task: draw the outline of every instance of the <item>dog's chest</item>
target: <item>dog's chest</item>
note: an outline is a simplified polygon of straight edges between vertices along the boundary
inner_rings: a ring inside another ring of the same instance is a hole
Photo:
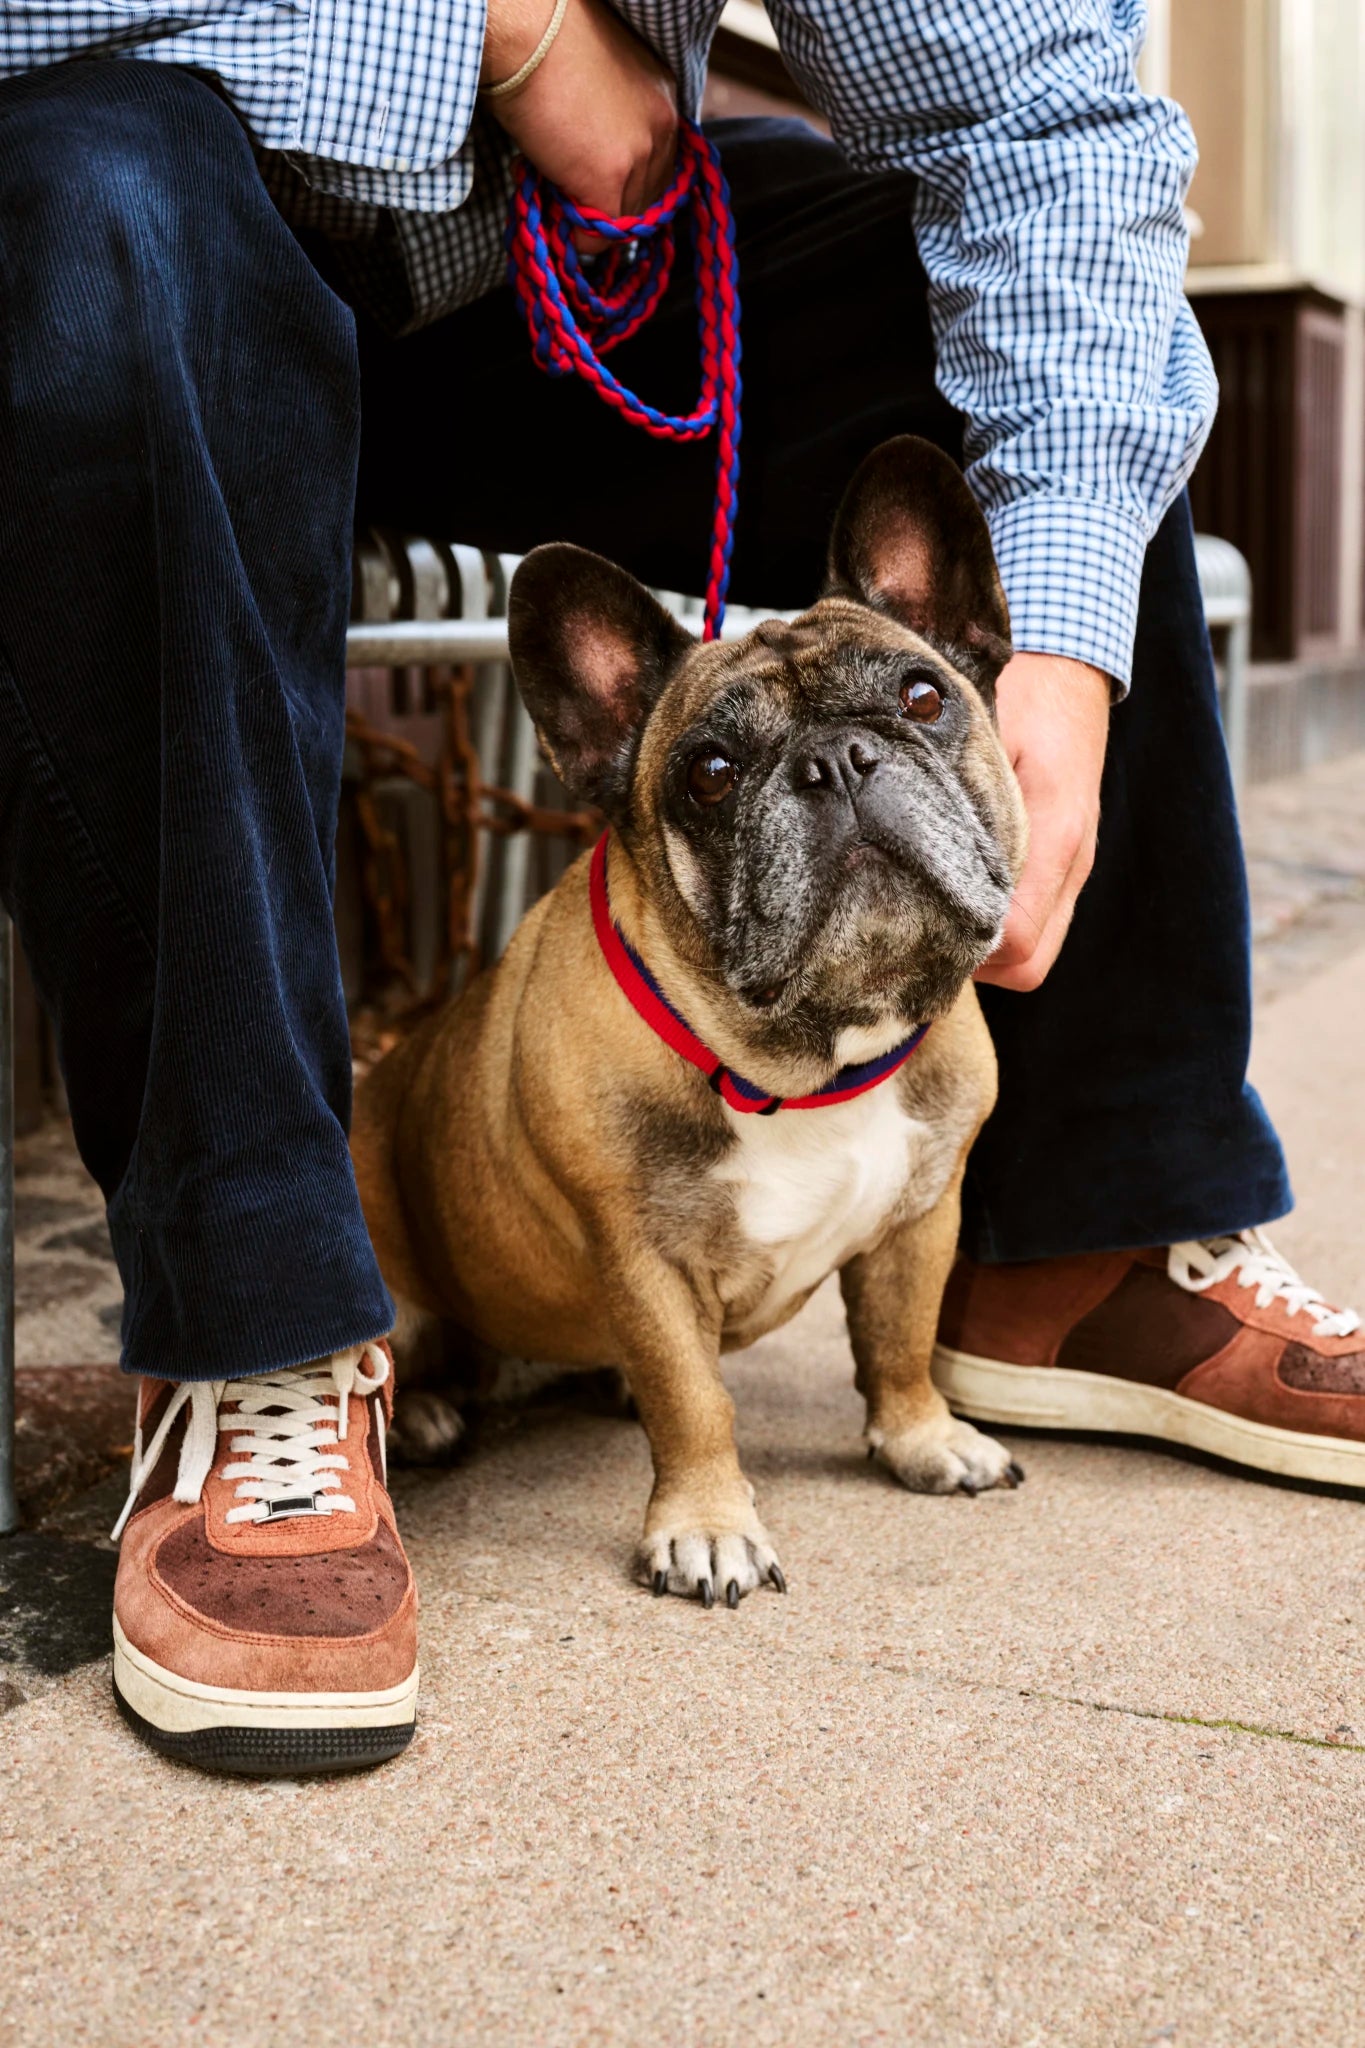
[[[737,1118],[737,1141],[713,1172],[732,1191],[738,1237],[733,1284],[726,1288],[736,1323],[754,1334],[780,1320],[793,1300],[804,1297],[831,1272],[878,1239],[897,1210],[913,1215],[932,1205],[941,1189],[939,1133],[905,1113],[892,1089],[884,1087],[834,1107]]]

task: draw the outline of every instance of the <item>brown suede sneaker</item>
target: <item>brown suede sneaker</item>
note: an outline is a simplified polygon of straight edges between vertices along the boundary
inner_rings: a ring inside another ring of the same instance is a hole
[[[414,1733],[417,1692],[416,1593],[386,1488],[384,1434],[392,1404],[391,1356],[386,1345],[371,1343],[300,1368],[229,1382],[141,1382],[130,1501],[113,1534],[123,1533],[114,1600],[114,1692],[125,1718],[143,1739],[167,1755],[211,1768],[262,1776],[355,1768],[383,1761],[405,1748]]]
[[[1147,1250],[992,1266],[958,1260],[945,1295],[933,1368],[934,1380],[953,1408],[976,1420],[1034,1427],[1133,1434],[1178,1442],[1266,1472],[1365,1489],[1365,1335],[1354,1311],[1333,1309],[1280,1257],[1260,1231]]]

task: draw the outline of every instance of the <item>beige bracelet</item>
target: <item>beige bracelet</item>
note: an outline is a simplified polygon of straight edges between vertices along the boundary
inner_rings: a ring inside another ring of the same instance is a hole
[[[521,89],[544,61],[561,29],[567,10],[568,0],[557,0],[545,33],[529,57],[514,74],[500,83],[482,88],[480,96],[487,100],[495,100],[508,97]]]

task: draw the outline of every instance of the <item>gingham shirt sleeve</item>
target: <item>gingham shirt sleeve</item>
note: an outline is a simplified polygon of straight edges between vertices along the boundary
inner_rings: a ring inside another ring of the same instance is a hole
[[[1206,348],[1181,288],[1188,246],[1182,205],[1197,156],[1187,119],[1172,102],[1142,94],[1134,75],[1146,14],[1138,0],[768,0],[787,63],[851,160],[869,169],[902,166],[918,174],[917,237],[929,281],[941,390],[965,415],[968,477],[987,515],[1010,606],[1015,647],[1075,657],[1099,667],[1127,689],[1145,545],[1190,474],[1215,412],[1216,384]]]
[[[475,112],[487,0],[0,0],[0,75],[22,72],[75,57],[130,57],[201,69],[218,76],[260,149],[285,154],[310,184],[368,207],[419,205],[432,211],[458,207],[470,193],[474,159],[465,146]]]

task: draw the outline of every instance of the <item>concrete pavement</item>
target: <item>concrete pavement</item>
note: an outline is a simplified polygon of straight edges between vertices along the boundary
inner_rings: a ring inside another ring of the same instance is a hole
[[[1265,1004],[1258,1021],[1250,1071],[1271,1111],[1290,1160],[1298,1205],[1292,1216],[1274,1227],[1274,1240],[1295,1263],[1365,1311],[1365,983],[1365,944],[1313,978],[1294,998]]]
[[[644,1441],[634,1425],[564,1404],[495,1415],[475,1455],[451,1473],[402,1475],[396,1491],[425,1603],[421,1733],[408,1755],[369,1778],[256,1787],[206,1779],[147,1756],[113,1717],[98,1641],[118,1480],[77,1499],[47,1525],[48,1594],[28,1600],[0,1739],[0,2044],[38,2048],[58,2039],[137,2048],[183,2043],[608,2044],[1000,2043],[1029,2048],[1355,2044],[1365,1992],[1365,1511],[1357,1502],[1244,1478],[1195,1459],[1126,1445],[1009,1436],[1030,1477],[1019,1493],[943,1501],[908,1497],[865,1465],[837,1294],[827,1289],[796,1324],[732,1362],[743,1452],[792,1584],[728,1612],[647,1598],[625,1569],[648,1483]],[[1300,1208],[1274,1235],[1327,1290],[1365,1303],[1365,951],[1330,948],[1307,984],[1286,983],[1264,1012],[1254,1069],[1294,1158]]]

